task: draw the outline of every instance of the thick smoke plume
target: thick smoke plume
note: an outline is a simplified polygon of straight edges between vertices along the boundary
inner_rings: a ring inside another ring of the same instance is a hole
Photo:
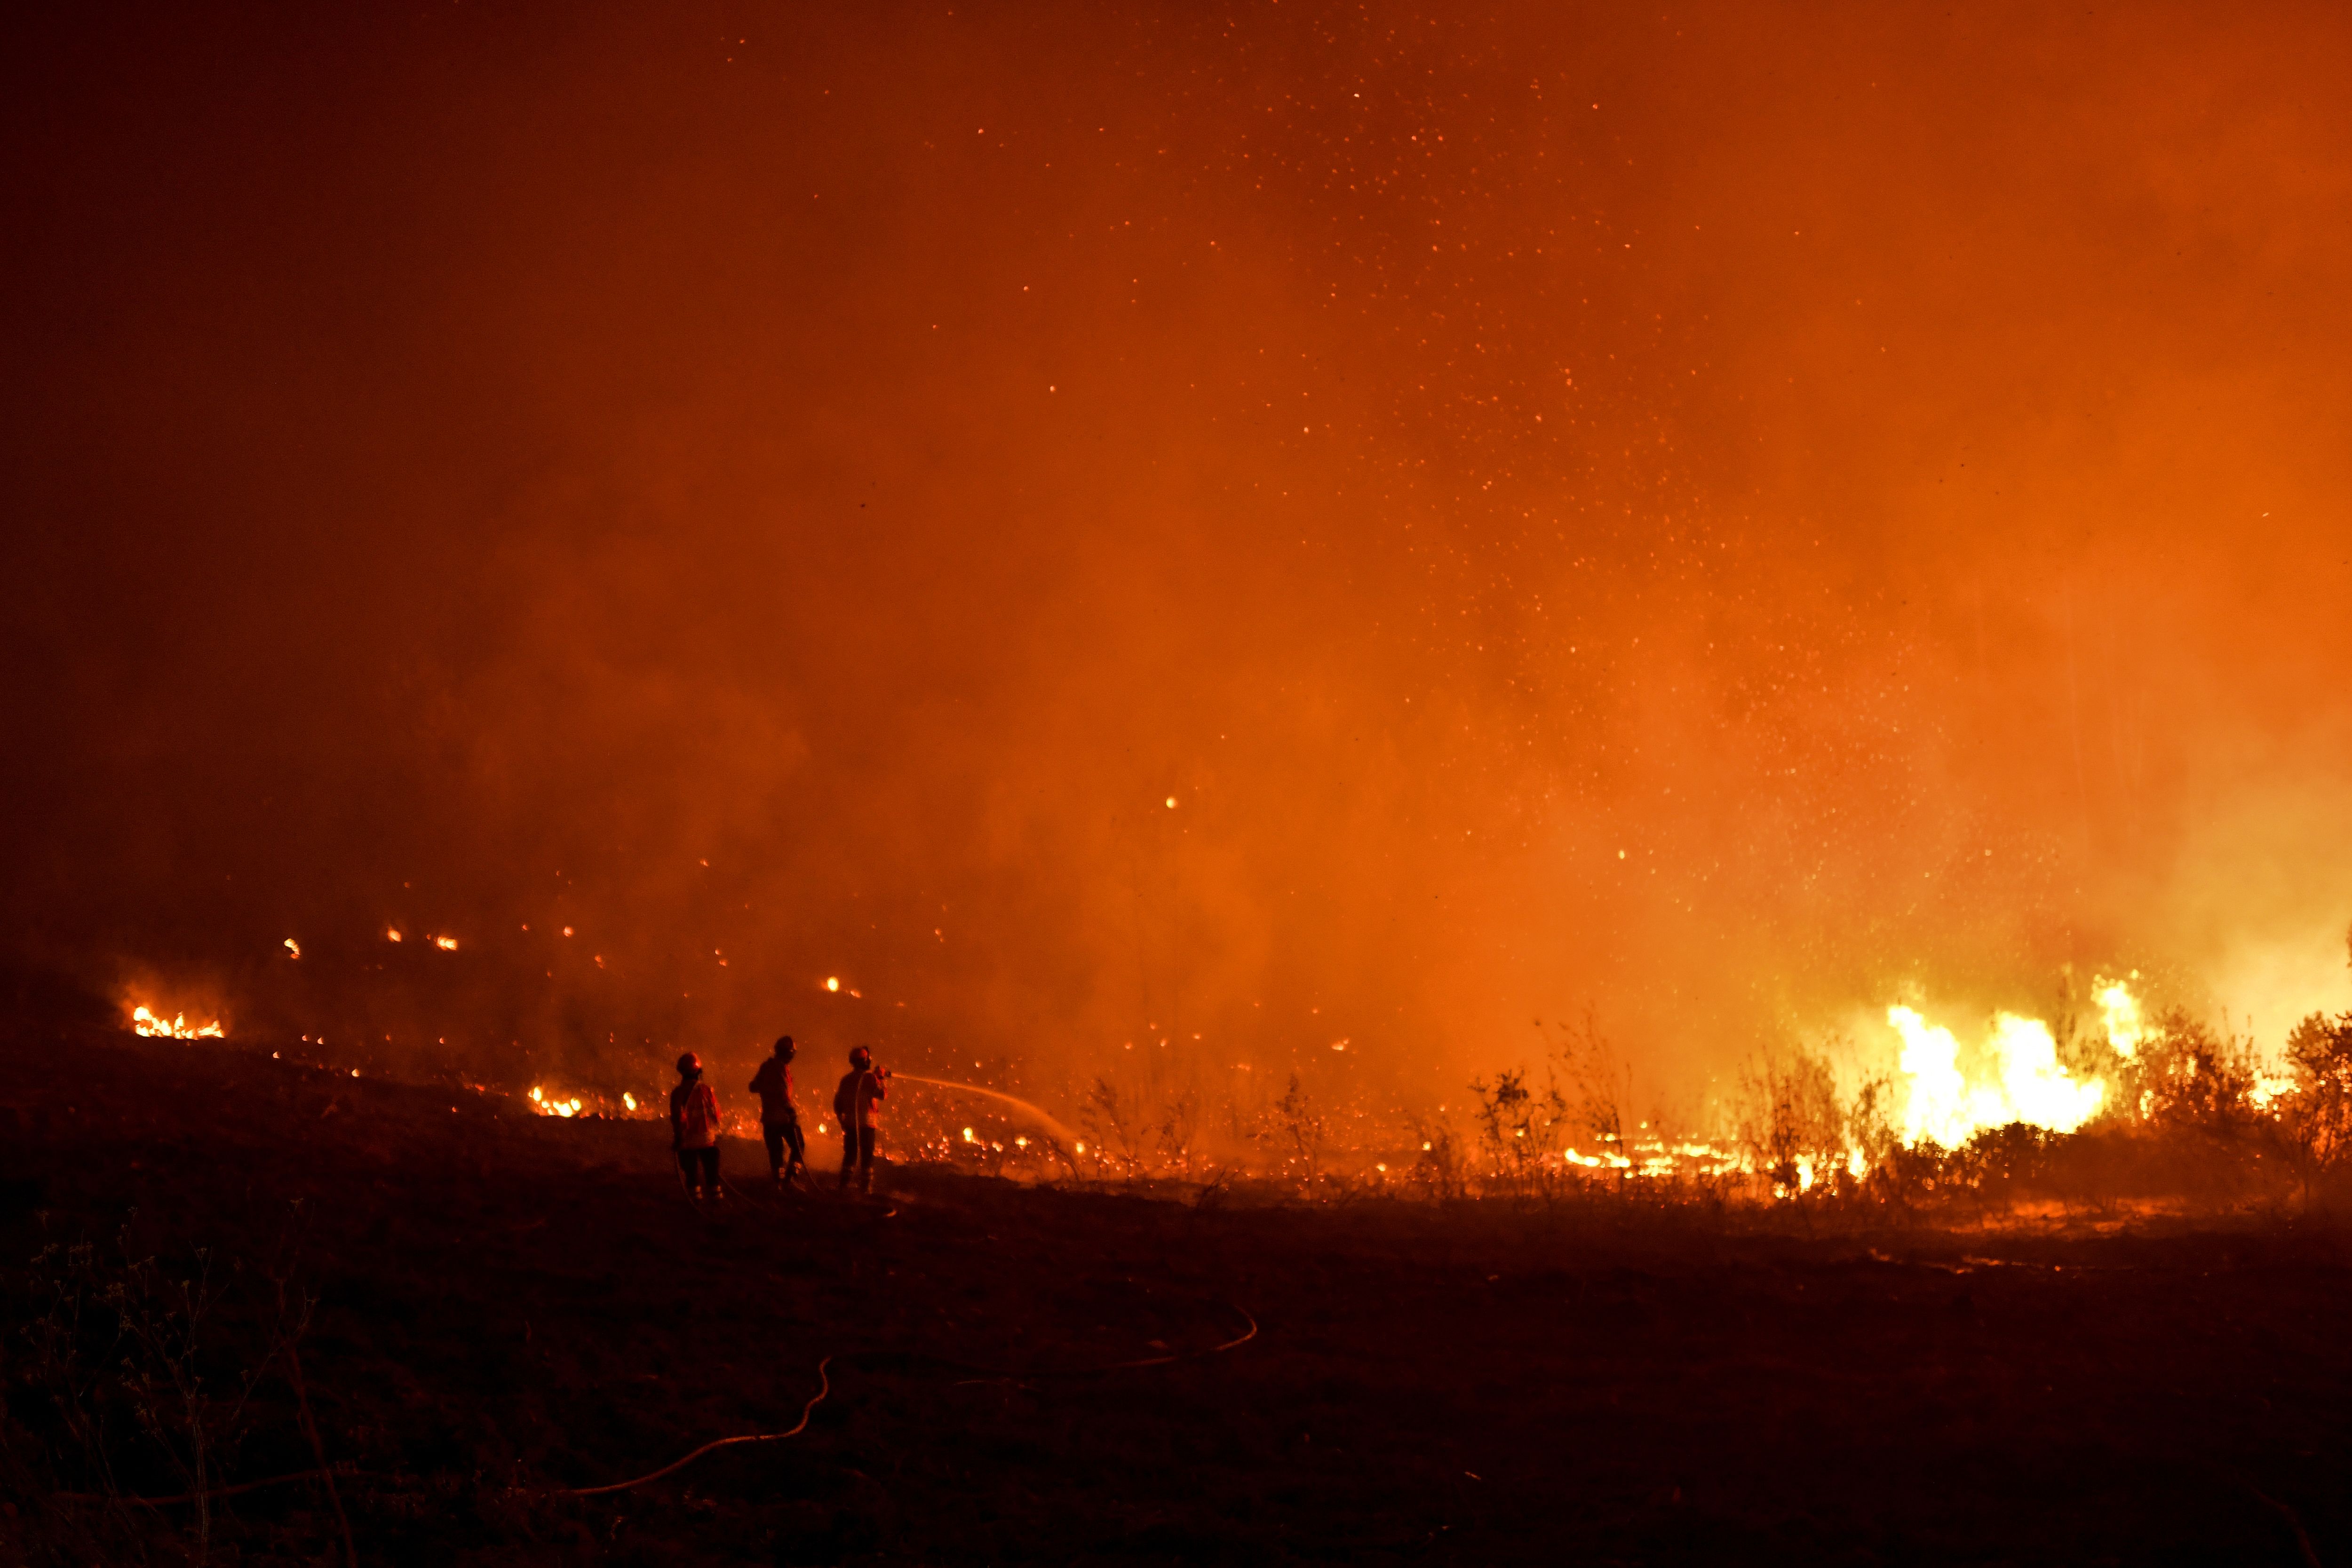
[[[312,1034],[376,1062],[633,1083],[677,1047],[742,1063],[773,1032],[1051,1087],[1134,1059],[1223,1092],[1304,1065],[1332,1094],[1437,1099],[1588,1008],[1662,1094],[1693,1095],[1757,1045],[1908,994],[2031,1007],[2074,970],[2143,968],[2159,989],[2277,1037],[2300,1011],[2346,1004],[2352,569],[2347,23],[2336,10],[1313,5],[1245,5],[71,9],[22,26],[5,71],[8,580],[4,945],[22,1007],[203,998],[243,1030]]]

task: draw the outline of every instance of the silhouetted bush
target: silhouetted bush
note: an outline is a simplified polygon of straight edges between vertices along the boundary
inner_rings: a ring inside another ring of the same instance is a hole
[[[2275,1116],[2284,1148],[2307,1198],[2322,1185],[2352,1165],[2352,1012],[2331,1019],[2315,1012],[2298,1022],[2288,1037],[2285,1057],[2294,1077],[2294,1093],[2279,1097]]]

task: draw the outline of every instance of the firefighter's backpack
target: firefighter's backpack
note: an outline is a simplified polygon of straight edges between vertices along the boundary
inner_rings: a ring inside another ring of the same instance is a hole
[[[715,1145],[718,1131],[715,1097],[705,1085],[697,1084],[688,1096],[680,1114],[680,1140],[687,1147],[706,1147]]]

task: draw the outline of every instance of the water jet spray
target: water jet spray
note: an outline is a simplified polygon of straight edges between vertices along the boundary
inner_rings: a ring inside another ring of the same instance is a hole
[[[956,1082],[933,1079],[908,1072],[893,1071],[891,1078],[981,1095],[1006,1103],[1025,1112],[1051,1134],[1066,1145],[1075,1145],[1078,1141],[1076,1135],[1062,1124],[1033,1103],[991,1088]]]

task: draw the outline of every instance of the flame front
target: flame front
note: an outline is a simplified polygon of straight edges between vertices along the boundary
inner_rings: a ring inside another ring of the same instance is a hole
[[[167,1021],[144,1004],[134,1006],[131,1015],[131,1029],[134,1033],[142,1037],[188,1040],[226,1038],[226,1030],[215,1020],[191,1026],[184,1013],[176,1014]]]
[[[2105,1103],[2107,1084],[2101,1079],[2075,1080],[2057,1060],[2055,1040],[2047,1023],[2005,1012],[1998,1014],[1979,1056],[1988,1069],[1972,1081],[1961,1069],[1959,1041],[1949,1029],[1931,1024],[1917,1010],[1899,1005],[1888,1008],[1887,1021],[1903,1041],[1899,1066],[1908,1079],[1909,1095],[1904,1109],[1900,1136],[1906,1148],[1928,1142],[1948,1149],[1958,1149],[1980,1131],[2021,1123],[2050,1132],[2073,1133],[2091,1120]],[[2114,988],[2137,1019],[2137,1008],[2119,984]]]

